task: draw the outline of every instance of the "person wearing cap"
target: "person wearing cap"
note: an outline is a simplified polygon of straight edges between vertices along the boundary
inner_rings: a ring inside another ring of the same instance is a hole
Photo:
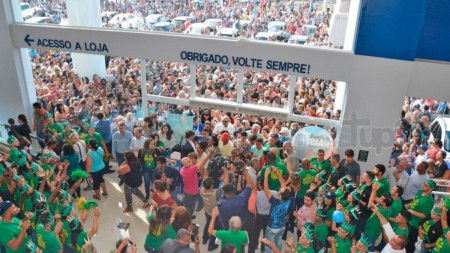
[[[414,169],[416,169],[419,164],[424,161],[427,161],[428,157],[426,153],[427,149],[427,146],[423,144],[422,144],[418,146],[417,147],[417,153],[416,157],[414,161]]]
[[[369,239],[371,243],[369,249],[372,253],[374,251],[376,246],[376,242],[382,231],[379,220],[378,216],[373,213],[372,214],[367,221],[365,229],[365,233]],[[390,208],[389,208],[392,204],[393,200],[392,199],[389,195],[384,195],[379,198],[379,204],[378,211],[385,217],[389,217],[390,215]]]
[[[371,208],[373,212],[378,218],[381,224],[385,234],[388,240],[388,244],[384,247],[381,253],[405,253],[407,252],[405,248],[408,243],[408,237],[407,237],[403,235],[397,235],[394,231],[392,227],[386,218],[381,214],[376,205],[372,205]],[[407,251],[410,252],[414,252],[414,250],[412,251]]]
[[[412,214],[412,218],[409,222],[410,228],[409,238],[409,242],[407,248],[407,252],[413,252],[415,248],[415,244],[417,240],[419,226],[424,219],[430,214],[434,204],[434,200],[431,192],[437,188],[436,182],[430,179],[423,185],[422,189],[418,191],[418,192],[411,203],[406,205],[407,210]]]
[[[75,130],[73,130],[71,125],[70,122],[67,121],[62,124],[64,128],[64,130],[61,134],[59,138],[59,140],[63,143],[67,143],[72,145],[73,144],[70,139],[69,136],[73,133],[75,133]]]
[[[20,143],[19,142],[13,135],[10,135],[7,141],[8,143],[11,147],[9,151],[10,161],[20,166],[25,166],[29,160],[30,161],[32,160],[31,155],[29,154],[24,150],[19,150]]]
[[[324,198],[325,196],[322,209],[323,208],[327,210],[327,214],[326,223],[329,228],[331,228],[332,223],[333,219],[332,219],[334,211],[336,210],[336,194],[328,188],[326,184],[321,187],[321,190],[324,194]]]
[[[436,242],[443,233],[442,225],[441,220],[442,213],[441,208],[435,206],[432,211],[429,219],[422,224],[419,228],[419,236],[422,240],[422,252],[429,252],[436,246]]]
[[[279,133],[280,134],[279,139],[280,141],[284,143],[284,142],[291,141],[292,139],[289,135],[289,129],[286,127],[282,127]]]
[[[56,122],[55,121],[50,113],[47,113],[45,116],[46,119],[48,123],[45,128],[46,132],[48,129],[54,136],[58,136],[61,135],[64,130],[64,129],[60,123]]]
[[[330,236],[327,238],[329,243],[330,243],[332,253],[346,253],[350,252],[351,246],[352,244],[350,239],[351,235],[350,234],[353,229],[354,231],[354,226],[349,223],[344,221],[337,230],[337,232],[334,236]]]
[[[63,249],[62,245],[58,236],[61,231],[63,223],[59,220],[58,220],[54,229],[52,231],[52,225],[56,222],[52,214],[48,212],[44,212],[40,217],[40,224],[38,224],[36,228],[37,240],[37,246],[45,253],[62,253]]]
[[[400,161],[398,162],[396,167],[392,167],[388,168],[386,173],[388,178],[390,187],[398,186],[405,187],[409,179],[409,174],[405,171],[408,167],[408,163],[405,158],[404,160],[403,158],[398,160]]]
[[[0,231],[2,231],[0,238],[0,245],[3,245],[5,247],[6,253],[24,253],[28,252],[27,244],[30,239],[27,232],[31,225],[30,219],[25,219],[21,221],[15,218],[19,213],[20,209],[13,204],[13,203],[9,201],[5,201],[0,203],[0,215],[2,219],[0,222]]]
[[[438,238],[435,244],[436,245],[432,251],[430,252],[435,253],[444,253],[448,252],[448,249],[450,249],[450,229],[448,225],[448,207],[444,205],[442,209],[441,222],[443,231],[442,235]]]
[[[220,153],[225,157],[231,158],[231,154],[234,147],[231,141],[230,140],[230,134],[226,132],[225,132],[220,136],[219,147]]]
[[[324,208],[317,208],[316,211],[314,219],[314,233],[316,237],[320,242],[323,245],[325,245],[328,235],[328,228],[326,224],[325,220],[327,216],[327,210]]]

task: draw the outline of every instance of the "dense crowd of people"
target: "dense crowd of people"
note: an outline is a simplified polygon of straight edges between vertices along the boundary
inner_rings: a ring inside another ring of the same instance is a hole
[[[361,168],[355,159],[351,148],[341,155],[336,153],[326,160],[324,150],[320,149],[311,157],[296,157],[291,141],[304,124],[211,109],[176,106],[151,102],[149,112],[139,112],[142,94],[140,76],[146,74],[149,81],[147,93],[183,99],[189,96],[190,77],[195,71],[198,97],[235,101],[237,94],[237,70],[202,65],[193,71],[184,63],[148,61],[148,73],[141,73],[138,59],[107,57],[107,76],[80,77],[73,69],[70,52],[42,51],[31,50],[30,54],[38,100],[34,105],[34,117],[29,122],[23,114],[9,120],[9,148],[4,148],[0,170],[0,230],[0,252],[97,252],[90,238],[100,232],[98,201],[107,201],[108,191],[104,177],[105,173],[117,173],[119,185],[124,189],[125,206],[123,212],[134,212],[133,195],[142,202],[142,207],[149,210],[144,249],[148,252],[200,252],[200,244],[208,245],[208,251],[235,252],[281,252],[285,248],[292,252],[425,252],[448,252],[450,239],[448,221],[449,199],[437,201],[431,191],[438,189],[446,192],[446,187],[438,185],[433,179],[450,179],[450,174],[441,140],[430,141],[430,121],[435,113],[448,113],[447,103],[406,97],[389,165],[378,164],[371,168]],[[320,13],[307,4],[296,11],[292,2],[262,2],[258,5],[226,2],[222,9],[218,3],[198,7],[191,3],[131,1],[126,6],[107,1],[105,11],[136,12],[146,15],[152,10],[171,18],[182,15],[190,16],[200,21],[210,18],[221,18],[227,25],[239,20],[251,20],[247,31],[241,31],[241,37],[265,30],[268,21],[281,20],[288,22],[291,34],[302,33],[303,24],[318,24],[318,31],[311,41],[318,44],[326,41],[329,13]],[[335,81],[301,77],[297,80],[293,114],[339,120],[340,112],[334,108]],[[243,84],[246,89],[242,102],[287,107],[289,76],[263,72],[245,71]],[[185,132],[181,142],[175,141],[175,134],[167,119],[169,113],[194,117],[192,129]],[[137,246],[126,237],[117,242],[115,252],[137,252]],[[42,149],[37,155],[30,150],[34,132]],[[207,224],[201,229],[192,222],[203,218]],[[59,1],[50,1],[51,8],[58,8]],[[180,154],[180,161],[171,158],[176,151]],[[93,216],[91,226],[86,223],[89,214]],[[336,129],[327,129],[333,137]],[[195,250],[189,248],[191,242],[195,243]]]

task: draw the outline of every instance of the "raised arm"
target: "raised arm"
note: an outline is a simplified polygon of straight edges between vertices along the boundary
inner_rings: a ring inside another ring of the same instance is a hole
[[[272,168],[266,168],[264,175],[264,191],[268,199],[270,199],[272,197],[272,193],[270,191],[269,187],[268,178],[271,172]]]

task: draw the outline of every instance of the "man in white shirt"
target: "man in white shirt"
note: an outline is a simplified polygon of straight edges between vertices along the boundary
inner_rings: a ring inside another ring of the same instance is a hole
[[[388,168],[387,176],[389,181],[390,185],[391,188],[397,185],[398,186],[405,187],[409,179],[409,175],[406,171],[407,166],[408,168],[408,161],[405,159],[400,159],[398,165],[397,163],[397,167],[394,167]]]
[[[396,235],[392,228],[392,227],[385,217],[380,213],[377,206],[373,204],[372,209],[372,211],[377,215],[384,230],[385,234],[389,241],[387,245],[385,246],[381,252],[382,253],[406,253],[406,249],[405,248],[408,243],[408,239],[406,236],[402,235]]]
[[[426,153],[427,149],[427,147],[426,146],[422,144],[423,145],[419,145],[417,148],[418,155],[416,157],[414,163],[414,169],[416,169],[419,164],[424,161],[427,161],[428,158]]]
[[[231,123],[230,125],[230,120],[228,116],[223,116],[221,120],[221,123],[216,124],[216,125],[213,131],[213,134],[221,134],[223,130],[224,131],[226,131],[231,135],[229,136],[233,136],[235,129],[233,125]]]
[[[141,127],[138,127],[134,129],[134,136],[131,140],[130,145],[130,150],[134,153],[137,158],[138,154],[138,151],[145,146],[144,145],[144,144],[146,140],[146,137],[142,136],[142,133],[143,131]],[[155,145],[156,147],[156,144]]]

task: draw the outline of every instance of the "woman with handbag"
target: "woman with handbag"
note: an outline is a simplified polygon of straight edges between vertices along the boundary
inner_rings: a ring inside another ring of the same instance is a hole
[[[86,161],[86,172],[90,174],[92,178],[93,182],[93,188],[95,192],[93,198],[97,200],[101,200],[100,193],[100,186],[103,192],[102,195],[107,197],[108,193],[106,187],[105,181],[103,177],[104,173],[105,164],[103,161],[104,154],[104,150],[100,147],[98,145],[95,139],[90,139],[88,143],[88,149]]]
[[[121,210],[124,212],[133,212],[132,203],[132,195],[135,195],[144,202],[143,208],[150,206],[149,202],[146,200],[144,195],[139,189],[142,183],[142,178],[140,174],[141,172],[139,160],[136,157],[132,151],[126,151],[124,154],[124,159],[125,159],[124,163],[120,166],[118,170],[118,174],[123,177],[124,183],[124,191],[127,207]]]

